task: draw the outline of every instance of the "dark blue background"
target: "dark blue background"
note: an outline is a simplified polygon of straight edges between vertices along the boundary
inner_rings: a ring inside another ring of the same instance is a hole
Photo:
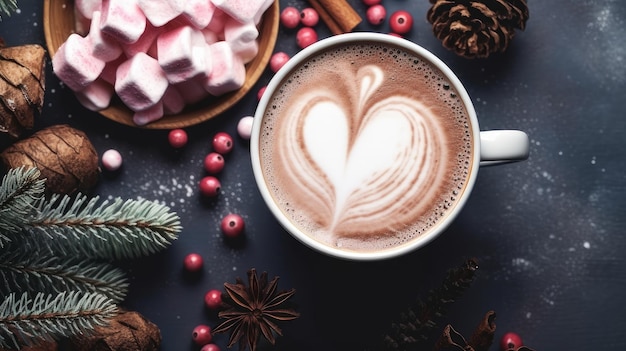
[[[270,215],[254,185],[246,141],[237,138],[234,151],[228,155],[226,168],[220,176],[224,191],[214,202],[201,199],[196,184],[203,175],[202,160],[211,149],[210,142],[215,132],[226,131],[236,136],[236,125],[241,117],[254,114],[257,90],[268,82],[272,73],[266,72],[249,95],[225,114],[189,129],[190,143],[182,150],[175,151],[167,144],[167,131],[142,130],[119,125],[81,107],[69,89],[61,87],[48,64],[47,94],[43,114],[36,122],[37,128],[65,122],[87,133],[100,154],[111,147],[120,151],[125,159],[120,174],[103,173],[95,192],[102,197],[145,198],[164,202],[180,215],[184,228],[178,241],[164,253],[122,264],[128,271],[132,287],[123,306],[139,311],[162,328],[163,350],[194,350],[190,333],[197,324],[217,325],[218,319],[203,309],[204,292],[244,276],[250,267],[280,277],[279,289],[297,288],[294,299],[302,317],[284,325],[285,336],[278,339],[276,350],[362,350],[373,344],[401,310],[441,282],[447,269],[458,266],[468,257],[476,257],[481,264],[475,282],[442,320],[468,336],[486,311],[497,311],[497,341],[504,332],[514,330],[535,350],[614,350],[626,347],[626,298],[624,215],[626,208],[626,116],[623,110],[626,98],[626,3],[621,0],[529,1],[530,15],[526,30],[517,34],[507,52],[484,60],[466,60],[444,49],[426,20],[429,1],[383,0],[389,14],[396,9],[408,9],[416,20],[409,39],[433,51],[457,73],[476,105],[482,129],[523,129],[531,137],[531,156],[527,162],[482,169],[468,205],[445,234],[421,250],[394,260],[369,263],[346,262],[321,256],[293,240]],[[21,12],[0,22],[0,34],[9,45],[44,43],[41,1],[20,1]],[[222,240],[218,221],[229,212],[238,212],[247,220],[244,245],[234,246]],[[205,256],[205,269],[197,280],[186,279],[182,270],[183,257],[194,251]],[[281,29],[275,50],[296,53],[295,31]],[[388,22],[372,28],[365,22],[356,29],[389,32]],[[308,7],[304,0],[280,0],[281,6]],[[366,7],[358,0],[350,1],[364,17]],[[330,34],[322,23],[316,27],[321,38]],[[225,350],[226,336],[218,336],[215,341]]]

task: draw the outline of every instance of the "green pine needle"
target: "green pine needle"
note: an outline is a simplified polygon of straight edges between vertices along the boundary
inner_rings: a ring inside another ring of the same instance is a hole
[[[35,204],[43,197],[45,184],[44,180],[39,179],[40,173],[36,168],[31,168],[27,169],[20,167],[21,168],[11,169],[2,179],[0,195],[0,248],[4,246],[10,240],[8,236],[1,232],[16,233],[26,224],[29,218],[33,213]]]
[[[118,198],[111,202],[105,201],[98,205],[98,196],[91,199],[81,195],[74,198],[59,195],[54,197],[49,201],[42,201],[38,209],[39,214],[29,224],[27,231],[33,233],[39,247],[48,246],[54,251],[69,254],[75,253],[86,257],[110,259],[134,258],[155,253],[167,247],[176,239],[181,229],[179,217],[166,206],[148,200],[123,200]]]
[[[31,346],[43,340],[49,341],[81,334],[88,333],[98,326],[103,326],[108,324],[118,311],[115,303],[104,295],[93,293],[64,292],[54,295],[39,293],[32,297],[27,293],[19,295],[13,293],[7,296],[0,306],[0,348],[14,348],[19,349],[23,346]]]
[[[0,281],[5,282],[0,287],[0,296],[6,296],[15,291],[28,292],[42,292],[59,293],[69,290],[80,291],[86,293],[99,293],[106,296],[116,302],[121,302],[127,293],[128,285],[124,272],[107,263],[72,258],[65,261],[58,257],[41,256],[26,252],[19,254],[4,252],[0,252]]]
[[[15,12],[18,8],[17,0],[4,0],[0,1],[0,20],[2,19],[2,15],[10,16],[13,12]]]

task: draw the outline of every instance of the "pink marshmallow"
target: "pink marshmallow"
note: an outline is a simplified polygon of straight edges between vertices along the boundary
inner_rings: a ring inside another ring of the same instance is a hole
[[[212,95],[217,96],[222,95],[227,92],[233,91],[238,89],[244,84],[246,76],[245,66],[239,57],[233,53],[228,43],[224,41],[209,45],[211,59],[213,63],[211,72],[206,80],[205,89]]]
[[[80,13],[76,7],[74,7],[74,32],[82,36],[86,36],[88,34],[91,21],[91,19],[86,17],[82,14]]]
[[[229,16],[223,12],[223,11],[218,8],[216,8],[210,21],[205,28],[205,30],[208,30],[213,32],[217,34],[223,33],[225,23]]]
[[[218,36],[218,34],[213,31],[209,30],[206,28],[202,30],[202,33],[204,37],[205,42],[208,44],[212,44],[220,40]]]
[[[59,48],[52,60],[53,70],[57,77],[73,90],[78,91],[82,90],[97,79],[103,70],[105,63],[92,55],[91,47],[87,39],[77,34],[71,34],[68,38]]]
[[[176,84],[174,86],[179,92],[183,98],[186,104],[192,104],[197,102],[207,97],[209,94],[204,87],[203,83],[197,78],[193,78]]]
[[[138,6],[136,0],[103,0],[102,5],[102,14],[100,24],[101,31],[113,37],[122,43],[127,44],[136,42],[144,31],[146,26],[146,17]]]
[[[83,16],[88,19],[92,19],[92,14],[96,11],[100,11],[102,6],[102,0],[74,0],[74,8]]]
[[[106,108],[110,105],[111,100],[114,93],[114,89],[112,85],[102,79],[98,79],[81,91],[76,92],[76,97],[81,104],[88,109],[94,111],[99,111]]]
[[[263,8],[266,4],[266,0],[212,0],[213,4],[231,17],[242,23],[254,22],[257,17],[264,12]]]
[[[167,23],[182,13],[185,6],[185,0],[161,0],[157,1],[153,0],[137,0],[137,3],[143,12],[148,21],[156,27],[159,27]]]
[[[253,60],[257,55],[259,51],[259,47],[258,42],[255,40],[243,45],[241,45],[236,48],[231,48],[236,55],[241,59],[244,64],[246,64]]]
[[[151,122],[158,120],[164,116],[164,112],[163,103],[160,101],[154,105],[147,109],[142,111],[138,111],[133,114],[133,122],[139,126],[143,126]]]
[[[124,52],[127,57],[131,57],[135,55],[140,52],[147,53],[152,57],[156,57],[156,54],[151,54],[150,51],[155,43],[157,38],[163,31],[162,27],[154,27],[151,23],[147,22],[145,30],[143,34],[139,38],[136,42],[127,45],[123,45],[122,48]]]
[[[134,111],[142,111],[154,106],[163,96],[168,86],[168,82],[165,74],[156,60],[144,53],[139,53],[120,65],[116,73],[115,90],[118,95],[127,106]]]
[[[224,39],[229,43],[234,52],[238,52],[240,47],[245,47],[250,41],[255,41],[259,34],[258,30],[255,24],[251,22],[243,23],[233,19],[229,19],[225,21],[224,32]]]
[[[92,46],[92,51],[94,56],[106,62],[114,60],[122,54],[122,50],[118,43],[111,37],[102,33],[99,26],[101,15],[101,11],[94,11],[92,15],[92,20],[89,33],[87,36]]]
[[[164,111],[164,114],[171,115],[179,113],[184,109],[186,103],[184,99],[181,95],[177,88],[171,85],[170,85],[166,91],[162,99]]]
[[[215,5],[209,0],[187,0],[182,14],[192,25],[199,29],[203,29],[208,25],[212,18],[215,11]]]
[[[127,60],[126,56],[121,55],[113,61],[107,62],[99,78],[112,85],[116,84],[115,83],[116,77],[116,72],[120,64],[121,64]]]
[[[204,53],[207,44],[205,44],[204,37],[201,32],[189,26],[184,26],[161,34],[157,39],[157,49],[158,61],[166,75],[169,83],[177,83],[186,80],[203,72],[208,69]]]
[[[274,0],[265,0],[263,4],[261,6],[259,10],[256,14],[253,22],[258,25],[260,22],[264,13],[269,9],[274,2]]]

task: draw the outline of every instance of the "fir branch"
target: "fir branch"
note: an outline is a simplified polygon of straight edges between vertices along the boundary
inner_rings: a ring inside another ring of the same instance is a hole
[[[44,292],[57,294],[68,290],[86,293],[99,293],[106,296],[117,303],[123,301],[128,289],[128,284],[124,272],[107,263],[71,258],[64,261],[60,257],[32,255],[28,252],[15,253],[2,252],[0,256],[0,281],[5,282],[0,287],[0,296],[6,296],[14,291],[29,292]]]
[[[86,257],[112,259],[134,258],[151,254],[166,248],[176,239],[181,229],[179,217],[166,206],[147,200],[124,200],[117,198],[111,203],[105,201],[98,205],[98,196],[90,199],[82,195],[72,198],[68,196],[55,195],[49,200],[42,200],[38,206],[39,214],[26,226],[30,236],[40,248],[49,248],[54,252],[66,254],[77,254]]]
[[[0,20],[2,19],[2,15],[10,16],[12,13],[18,10],[18,7],[17,0],[1,0],[0,3]]]
[[[415,346],[428,339],[432,331],[437,325],[438,319],[446,314],[448,309],[463,293],[473,282],[478,265],[476,259],[468,259],[464,264],[457,268],[448,270],[446,277],[440,286],[430,291],[426,300],[419,300],[415,305],[411,306],[402,314],[397,322],[392,323],[391,329],[387,335],[383,338],[385,350],[398,350],[417,349]]]
[[[6,234],[19,232],[33,214],[35,204],[43,197],[45,185],[45,180],[39,179],[41,173],[35,168],[27,168],[21,167],[9,170],[2,180],[0,187],[0,247],[3,247],[10,239]]]
[[[38,292],[33,299],[28,293],[24,293],[20,296],[14,293],[10,294],[0,305],[0,348],[20,348],[24,346],[30,346],[42,341],[50,341],[75,335],[88,333],[98,326],[107,325],[117,312],[117,308],[114,302],[102,294],[69,292],[52,295]]]

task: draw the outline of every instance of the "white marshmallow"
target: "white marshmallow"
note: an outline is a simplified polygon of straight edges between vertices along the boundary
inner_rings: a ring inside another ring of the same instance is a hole
[[[75,91],[80,91],[96,80],[103,70],[105,65],[104,61],[94,57],[91,50],[91,46],[86,38],[74,33],[70,35],[66,41],[61,45],[52,60],[53,70],[57,77],[67,85],[71,89]]]
[[[114,60],[122,54],[122,50],[119,44],[111,37],[101,32],[99,24],[101,17],[101,11],[94,11],[90,28],[89,33],[87,37],[91,43],[93,55],[98,58],[106,62]]]
[[[204,87],[204,85],[198,78],[194,78],[186,81],[181,82],[174,85],[180,94],[183,98],[186,104],[192,104],[198,102],[203,99],[207,97],[209,94]]]
[[[119,97],[128,107],[134,111],[141,111],[153,107],[156,103],[160,101],[168,86],[168,82],[165,74],[156,60],[144,53],[139,53],[119,66],[116,73],[115,90]]]
[[[260,22],[262,18],[264,13],[269,9],[274,2],[274,0],[265,0],[263,4],[261,6],[259,10],[256,14],[254,18],[254,23],[258,25]]]
[[[258,30],[255,24],[251,22],[241,23],[233,19],[229,19],[225,21],[224,32],[224,40],[228,42],[235,52],[241,46],[245,46],[250,42],[256,40],[259,34]]]
[[[122,43],[128,44],[136,42],[144,31],[146,26],[146,17],[138,6],[136,0],[103,0],[102,5],[102,15],[100,23],[101,31],[113,37]]]
[[[92,14],[96,11],[100,11],[102,6],[102,0],[74,0],[74,8],[83,16],[88,19],[92,19]]]
[[[217,96],[222,95],[227,92],[233,91],[238,89],[244,84],[246,76],[245,66],[239,57],[233,53],[228,43],[224,41],[220,41],[209,46],[211,59],[213,63],[212,70],[205,83],[205,89],[212,95]]]
[[[157,120],[163,117],[164,115],[163,103],[160,101],[154,105],[147,109],[142,111],[138,111],[133,114],[133,122],[139,126],[143,126],[149,123]]]
[[[244,45],[239,46],[236,50],[233,48],[233,52],[241,59],[244,64],[246,64],[253,60],[257,55],[259,51],[259,46],[256,40],[248,43]]]
[[[265,11],[267,2],[266,0],[212,0],[213,4],[231,17],[242,23],[254,22],[257,17]]]
[[[163,27],[154,27],[151,23],[147,22],[146,27],[142,35],[133,43],[122,46],[123,51],[127,57],[131,57],[135,55],[140,52],[147,53],[151,56],[156,57],[156,54],[151,54],[150,50],[155,44],[157,38],[159,34],[163,32]]]
[[[74,7],[74,32],[82,36],[86,36],[88,34],[91,21],[91,19],[86,17],[81,13],[80,13],[76,7]]]
[[[182,14],[192,25],[199,29],[203,29],[208,25],[212,18],[216,8],[214,4],[209,0],[187,0]]]
[[[158,61],[166,75],[169,83],[177,83],[188,79],[210,69],[207,65],[208,61],[205,58],[204,52],[207,45],[201,32],[189,26],[184,26],[161,34],[157,39],[157,51]]]
[[[149,22],[153,24],[155,27],[159,27],[167,23],[175,18],[182,13],[185,6],[185,0],[161,0],[157,1],[153,0],[138,0],[137,4],[141,9]]]
[[[164,111],[164,114],[171,115],[179,113],[184,109],[185,105],[185,100],[181,95],[177,88],[172,85],[170,85],[166,91],[162,99]]]
[[[241,23],[233,19],[229,19],[225,22],[224,31],[224,38],[226,42],[228,42],[233,52],[240,57],[244,64],[250,62],[258,53],[258,43],[256,40],[259,34],[257,27],[251,22],[245,23]]]
[[[99,111],[109,107],[112,98],[115,90],[111,84],[99,78],[82,90],[75,93],[78,100],[83,106],[92,111]]]
[[[218,39],[223,39],[223,33],[225,22],[230,17],[218,8],[216,8],[210,21],[205,28],[205,29],[213,32],[218,35]]]

